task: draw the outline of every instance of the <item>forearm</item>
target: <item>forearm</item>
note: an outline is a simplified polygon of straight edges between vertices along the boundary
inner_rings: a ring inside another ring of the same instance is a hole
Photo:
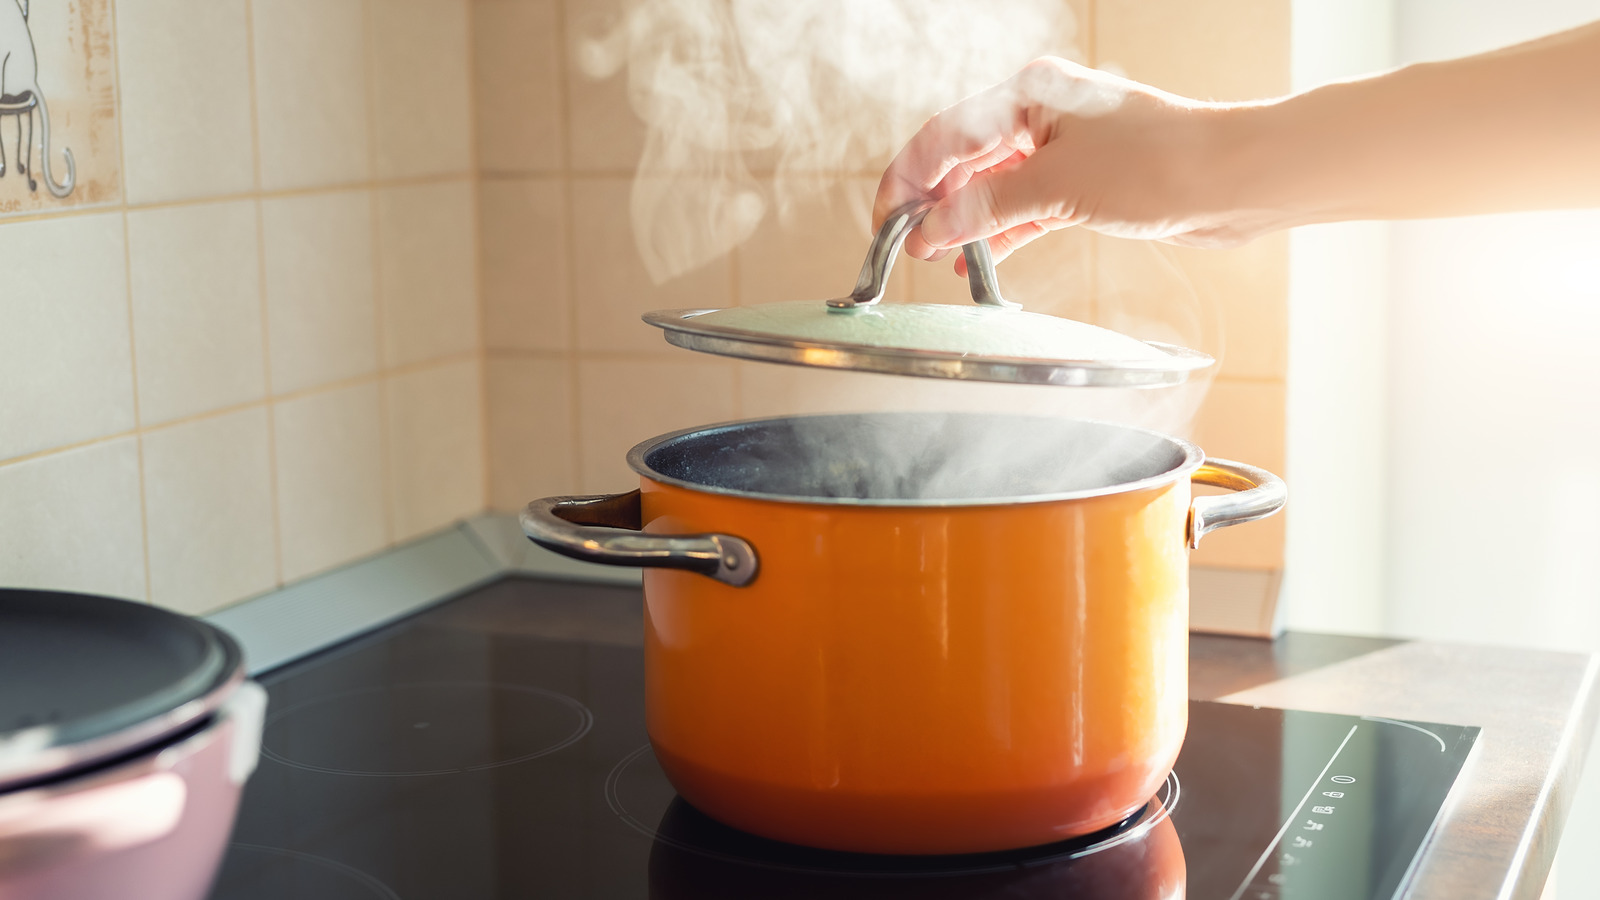
[[[1491,53],[1444,62],[1419,64],[1365,79],[1333,84],[1275,102],[1218,111],[1219,152],[1224,159],[1217,203],[1234,214],[1279,226],[1356,219],[1437,217],[1525,209],[1600,206],[1600,22],[1589,26]]]

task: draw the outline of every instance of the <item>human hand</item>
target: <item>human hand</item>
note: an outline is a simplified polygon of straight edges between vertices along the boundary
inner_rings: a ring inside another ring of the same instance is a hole
[[[1049,231],[1075,225],[1119,237],[1153,239],[1196,245],[1227,245],[1254,237],[1253,223],[1223,213],[1228,189],[1219,164],[1217,118],[1232,106],[1194,101],[1064,60],[1046,57],[1032,62],[1009,80],[966,99],[931,118],[891,162],[880,183],[874,205],[874,225],[908,201],[926,197],[939,201],[904,244],[910,256],[938,260],[963,243],[988,237],[996,261]]]

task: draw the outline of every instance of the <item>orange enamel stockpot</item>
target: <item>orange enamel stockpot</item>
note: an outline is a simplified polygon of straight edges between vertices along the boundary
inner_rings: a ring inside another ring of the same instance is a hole
[[[1205,531],[1275,513],[1286,498],[1283,482],[1263,470],[1205,457],[1196,446],[1173,437],[1107,423],[1006,415],[901,413],[779,418],[696,429],[647,440],[629,453],[641,490],[625,494],[536,500],[522,516],[528,537],[549,549],[596,562],[645,566],[647,732],[670,782],[690,804],[728,825],[778,840],[835,850],[903,854],[969,853],[1045,844],[1109,827],[1136,812],[1154,794],[1177,757],[1187,724],[1187,552]],[[1241,492],[1191,499],[1191,482],[1221,486]]]

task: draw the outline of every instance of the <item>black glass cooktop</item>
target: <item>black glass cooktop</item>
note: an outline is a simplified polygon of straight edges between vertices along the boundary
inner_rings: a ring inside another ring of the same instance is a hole
[[[510,579],[264,676],[271,697],[261,765],[247,788],[232,843],[212,896],[216,900],[461,900],[465,898],[1032,898],[1246,900],[1387,900],[1402,894],[1454,781],[1473,748],[1478,728],[1192,702],[1188,736],[1174,772],[1144,810],[1110,830],[1078,840],[1024,851],[953,857],[876,857],[811,850],[767,841],[718,825],[676,797],[653,759],[644,730],[640,592],[636,589]]]

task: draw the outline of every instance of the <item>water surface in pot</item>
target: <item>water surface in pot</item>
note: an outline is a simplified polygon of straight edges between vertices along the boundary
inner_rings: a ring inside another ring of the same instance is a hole
[[[901,505],[971,504],[1093,496],[1166,482],[1190,471],[1202,461],[1199,449],[1167,435],[1110,423],[1029,416],[970,413],[879,413],[788,417],[720,425],[663,436],[633,448],[629,463],[644,476],[701,490],[807,502]]]

